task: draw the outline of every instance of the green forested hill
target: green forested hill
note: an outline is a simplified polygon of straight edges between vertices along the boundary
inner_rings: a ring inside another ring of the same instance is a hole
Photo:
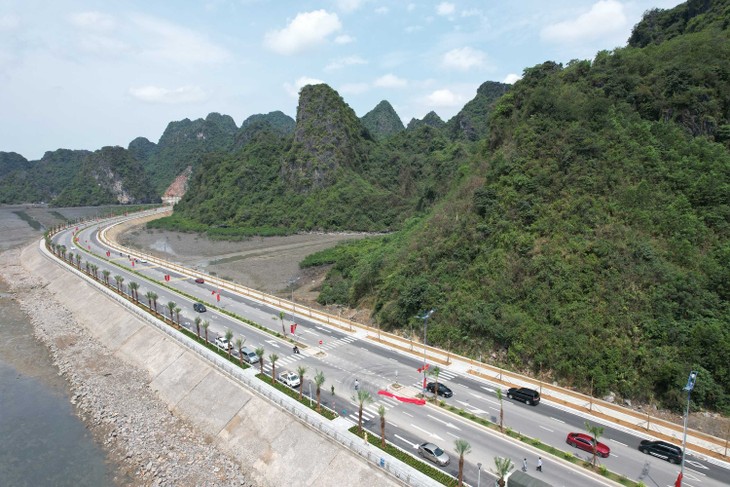
[[[140,162],[126,149],[119,147],[105,147],[86,156],[81,164],[81,168],[75,176],[72,182],[64,188],[60,195],[53,202],[53,206],[94,206],[106,204],[128,204],[151,203],[159,202],[160,198],[155,192]]]
[[[426,217],[413,220],[397,234],[348,245],[312,257],[304,264],[335,263],[319,299],[324,302],[368,303],[382,327],[407,331],[423,324],[415,317],[425,309],[438,309],[429,321],[428,341],[475,356],[495,354],[497,362],[600,395],[612,391],[622,396],[682,408],[682,387],[691,368],[701,372],[692,400],[699,405],[730,412],[730,156],[727,134],[730,100],[730,43],[726,21],[713,22],[706,14],[729,3],[717,1],[703,11],[702,28],[667,37],[662,42],[599,53],[593,61],[576,61],[564,66],[549,62],[525,70],[523,79],[498,100],[489,121],[489,135],[477,143],[468,167],[463,166],[457,184]]]
[[[60,149],[46,152],[40,160],[34,161],[27,161],[23,157],[13,153],[0,153],[0,204],[50,202],[61,193],[64,188],[69,185],[81,167],[81,161],[91,152],[80,150]]]
[[[401,120],[389,102],[383,99],[376,107],[361,118],[361,122],[375,139],[383,139],[400,132],[404,130],[405,128]]]

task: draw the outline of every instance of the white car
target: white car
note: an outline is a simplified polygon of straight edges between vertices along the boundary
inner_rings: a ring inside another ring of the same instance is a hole
[[[295,388],[299,387],[301,383],[300,377],[296,374],[292,372],[288,371],[282,371],[278,376],[278,380],[284,384],[290,387]]]
[[[233,348],[229,341],[224,337],[219,336],[214,340],[215,345],[224,350],[228,351],[228,350]]]

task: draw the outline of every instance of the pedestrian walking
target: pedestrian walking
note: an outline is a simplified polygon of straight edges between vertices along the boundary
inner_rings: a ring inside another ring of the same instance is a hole
[[[357,392],[359,389],[359,383],[358,379],[355,379],[354,388]]]
[[[538,457],[536,470],[540,472],[542,472],[542,462],[541,457]]]
[[[333,397],[335,394],[335,389],[334,385],[331,385],[331,393]]]
[[[527,463],[527,459],[525,457],[523,460],[522,471],[525,472],[527,471],[528,467]]]

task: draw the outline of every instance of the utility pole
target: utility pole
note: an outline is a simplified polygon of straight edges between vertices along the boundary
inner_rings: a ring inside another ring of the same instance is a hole
[[[683,480],[683,476],[685,460],[685,452],[687,435],[688,419],[690,404],[690,396],[695,384],[698,373],[697,371],[691,371],[689,375],[687,383],[683,390],[687,392],[687,403],[684,421],[684,429],[682,447],[682,452],[681,469],[676,484],[677,487],[681,487]]]

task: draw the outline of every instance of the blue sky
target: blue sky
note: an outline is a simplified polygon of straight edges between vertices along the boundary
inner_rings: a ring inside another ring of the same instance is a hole
[[[361,117],[382,100],[389,100],[405,124],[434,110],[445,121],[457,113],[485,80],[514,83],[525,69],[547,60],[565,63],[573,59],[592,59],[597,51],[624,46],[633,26],[649,8],[670,8],[682,2],[675,0],[453,0],[449,1],[369,0],[201,0],[197,1],[113,0],[0,0],[0,151],[15,151],[30,159],[39,159],[45,151],[60,148],[95,150],[106,145],[125,146],[138,135],[157,143],[169,121],[205,117],[210,111],[231,115],[239,126],[249,115],[280,110],[295,118],[299,88],[308,83],[327,82]]]

